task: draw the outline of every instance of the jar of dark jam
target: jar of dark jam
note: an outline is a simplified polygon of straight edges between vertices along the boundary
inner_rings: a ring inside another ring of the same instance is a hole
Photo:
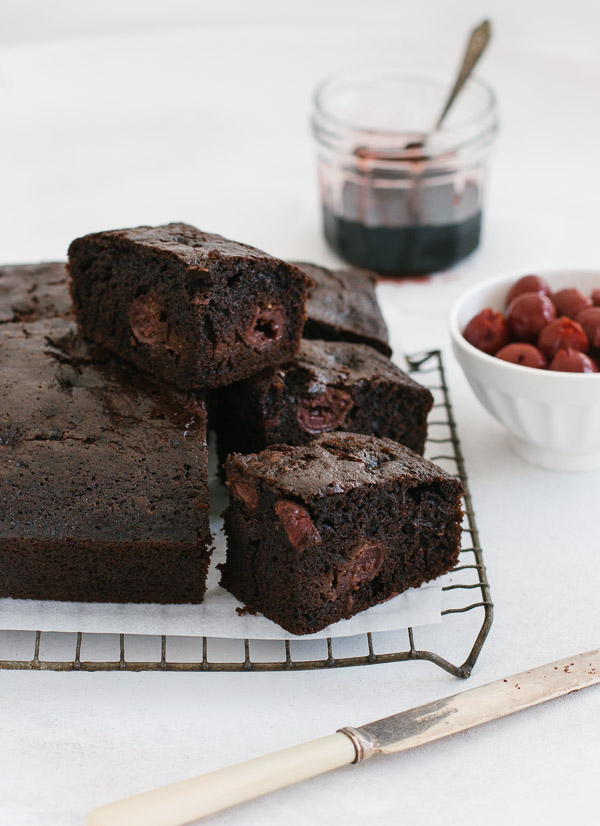
[[[474,77],[467,82],[439,131],[431,131],[448,92],[447,83],[436,77],[409,75],[393,68],[349,71],[326,79],[315,91],[312,125],[318,148],[318,166],[325,236],[331,247],[349,263],[389,276],[429,273],[447,268],[475,250],[480,239],[484,190],[489,155],[497,130],[495,95],[488,85]]]

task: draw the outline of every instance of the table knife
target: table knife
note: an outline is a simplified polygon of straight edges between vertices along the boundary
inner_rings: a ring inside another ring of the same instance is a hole
[[[86,822],[88,826],[182,826],[200,818],[345,765],[359,763],[376,755],[401,752],[457,733],[600,682],[600,648],[539,667],[378,720],[360,727],[345,727],[330,735],[203,775],[105,805],[91,812]]]

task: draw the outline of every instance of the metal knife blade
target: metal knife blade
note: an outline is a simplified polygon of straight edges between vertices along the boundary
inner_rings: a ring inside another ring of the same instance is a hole
[[[379,753],[389,754],[410,749],[457,733],[600,682],[600,648],[551,663],[390,716],[357,728],[348,727],[339,730],[353,741],[357,755],[355,763]]]

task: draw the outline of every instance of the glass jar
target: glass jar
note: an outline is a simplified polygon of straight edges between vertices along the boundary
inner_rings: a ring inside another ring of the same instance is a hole
[[[393,68],[347,71],[325,80],[315,91],[312,127],[317,144],[319,177],[325,237],[332,248],[349,263],[391,276],[433,272],[450,266],[476,249],[480,239],[483,199],[488,158],[497,130],[496,101],[492,89],[480,79],[471,78],[462,90],[439,131],[431,131],[448,92],[447,83],[434,76],[409,75]]]

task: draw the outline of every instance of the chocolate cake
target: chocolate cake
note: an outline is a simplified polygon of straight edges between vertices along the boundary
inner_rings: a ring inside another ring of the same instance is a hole
[[[459,480],[405,447],[386,439],[346,433],[321,434],[313,442],[302,446],[274,445],[257,454],[230,457],[225,464],[231,503],[224,514],[228,557],[222,568],[222,584],[252,611],[259,611],[293,634],[312,633],[451,570],[457,560],[460,546],[462,485]]]
[[[388,332],[378,304],[375,291],[376,275],[368,270],[350,269],[336,271],[304,262],[293,262],[309,276],[314,285],[310,289],[306,307],[307,319],[303,334],[305,338],[356,342],[369,344],[387,356],[391,355],[388,339]]]
[[[204,405],[200,402],[170,393],[149,377],[115,363],[109,353],[80,339],[72,322],[56,318],[25,324],[17,323],[0,325],[0,597],[88,601],[182,603],[199,603],[203,598],[211,548],[208,511],[207,460]]]
[[[267,368],[249,379],[219,390],[217,396],[217,411],[213,418],[217,433],[219,457],[222,463],[230,453],[255,453],[272,444],[302,445],[321,433],[341,430],[389,438],[406,445],[419,453],[423,452],[427,429],[427,415],[434,401],[431,393],[413,380],[386,357],[367,345],[303,339],[298,354],[284,366]]]
[[[68,276],[64,262],[0,266],[0,323],[23,321],[27,322],[50,317],[69,318],[71,311],[71,301],[68,289]]]
[[[72,295],[76,317],[85,335],[129,362],[188,391],[226,385],[246,377],[267,366],[284,362],[297,351],[305,318],[304,306],[310,280],[301,270],[263,252],[180,223],[157,227],[142,227],[97,233],[74,240],[69,249]]]

